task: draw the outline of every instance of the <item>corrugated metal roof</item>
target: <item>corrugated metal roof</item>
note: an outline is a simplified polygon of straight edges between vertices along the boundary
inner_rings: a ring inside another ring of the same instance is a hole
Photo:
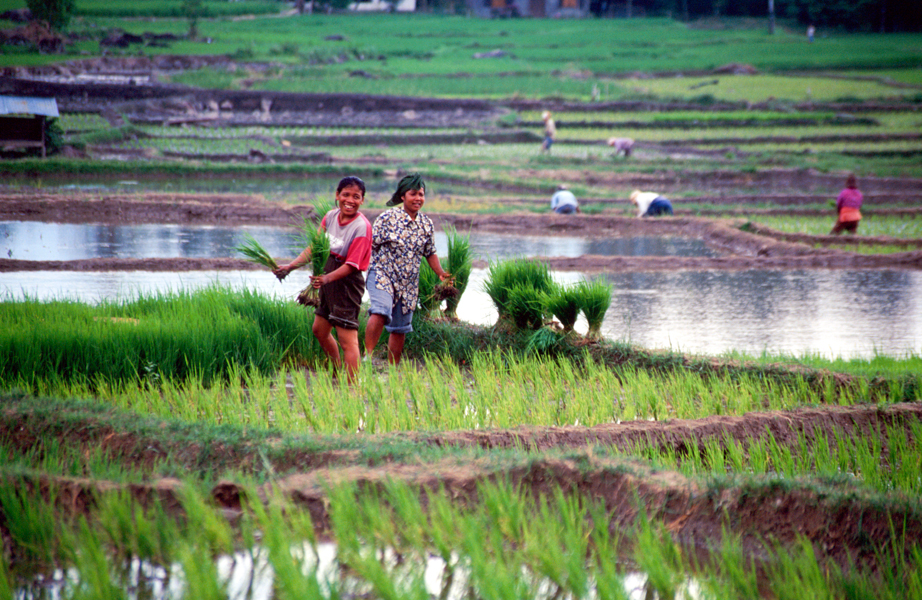
[[[52,117],[58,117],[59,115],[57,104],[55,98],[26,97],[10,96],[0,96],[0,115],[11,114],[25,114],[40,115]]]

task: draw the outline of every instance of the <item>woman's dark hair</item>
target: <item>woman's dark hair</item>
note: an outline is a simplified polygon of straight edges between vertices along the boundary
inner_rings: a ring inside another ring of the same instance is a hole
[[[847,178],[846,183],[846,187],[850,189],[857,189],[858,185],[857,184],[857,179],[854,173],[850,173]]]
[[[341,191],[347,186],[354,185],[360,189],[363,197],[365,196],[366,192],[366,188],[365,184],[363,180],[355,176],[347,176],[340,180],[336,190],[337,193]]]

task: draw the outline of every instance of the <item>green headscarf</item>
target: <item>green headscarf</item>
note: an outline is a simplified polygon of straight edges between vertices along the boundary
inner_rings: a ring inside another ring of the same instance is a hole
[[[425,190],[426,186],[419,173],[413,173],[404,177],[399,181],[397,189],[390,199],[386,204],[388,206],[395,206],[403,202],[403,195],[410,190]]]

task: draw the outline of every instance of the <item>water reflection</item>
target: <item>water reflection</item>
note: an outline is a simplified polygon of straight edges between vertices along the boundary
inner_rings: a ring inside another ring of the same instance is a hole
[[[0,254],[20,260],[75,260],[95,258],[219,258],[235,256],[234,247],[244,241],[246,232],[252,235],[275,257],[295,257],[302,249],[299,232],[291,228],[259,226],[237,227],[194,226],[154,224],[126,225],[48,223],[33,221],[0,221]],[[511,236],[491,233],[472,232],[470,237],[472,253],[477,258],[488,260],[518,256],[541,256],[576,257],[584,255],[669,256],[716,256],[700,240],[680,237],[642,236],[627,238],[596,238],[544,236]],[[448,253],[447,236],[439,231],[436,235],[437,250],[442,257]]]
[[[423,597],[456,600],[479,597],[478,582],[467,559],[455,555],[450,565],[438,556],[429,555],[424,562],[406,561],[389,547],[380,551],[365,547],[365,555],[374,552],[375,559],[381,563],[382,571],[390,580],[392,591],[403,597]],[[377,584],[364,578],[340,562],[335,543],[308,544],[291,546],[291,556],[299,564],[300,578],[298,583],[305,586],[305,595],[329,598],[369,598],[379,596]],[[268,551],[260,546],[250,550],[219,556],[214,566],[223,594],[230,600],[269,600],[275,596],[276,577]],[[112,585],[126,588],[126,597],[159,600],[187,597],[188,593],[182,566],[176,562],[168,568],[135,558],[110,574]],[[38,578],[34,583],[19,587],[15,597],[24,600],[34,600],[71,597],[80,584],[80,572],[72,567],[66,571],[59,570],[51,578]],[[529,591],[534,600],[549,600],[573,596],[551,580],[523,567],[516,581]],[[645,573],[627,572],[619,577],[624,599],[641,600],[656,596]],[[677,585],[676,596],[696,600],[703,596],[700,585],[694,578],[687,578]],[[595,583],[589,578],[588,597],[598,597]],[[307,583],[308,577],[316,582],[316,586]]]
[[[804,271],[745,271],[661,272],[610,274],[601,276],[614,286],[613,301],[601,330],[608,339],[625,340],[647,348],[665,348],[711,355],[737,350],[751,354],[769,353],[814,354],[830,357],[870,357],[877,353],[901,356],[911,352],[922,355],[922,273],[915,271],[866,271],[812,270]],[[89,302],[129,298],[137,294],[196,289],[217,283],[234,288],[249,288],[273,297],[292,299],[307,282],[307,273],[298,271],[280,284],[269,272],[251,271],[165,273],[131,272],[28,272],[3,274],[0,292],[7,299],[38,299],[71,298]],[[486,270],[475,270],[458,310],[460,320],[488,326],[496,321],[496,311],[483,289]],[[554,272],[555,280],[571,284],[585,277],[580,273]],[[585,333],[586,325],[581,318],[576,329]]]

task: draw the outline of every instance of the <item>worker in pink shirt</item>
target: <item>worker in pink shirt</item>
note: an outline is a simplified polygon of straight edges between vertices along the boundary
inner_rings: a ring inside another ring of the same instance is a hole
[[[858,188],[856,176],[852,172],[847,178],[845,189],[841,191],[836,200],[837,220],[830,233],[832,235],[836,235],[844,231],[852,234],[856,233],[858,225],[862,217],[860,210],[863,200],[862,194]]]

